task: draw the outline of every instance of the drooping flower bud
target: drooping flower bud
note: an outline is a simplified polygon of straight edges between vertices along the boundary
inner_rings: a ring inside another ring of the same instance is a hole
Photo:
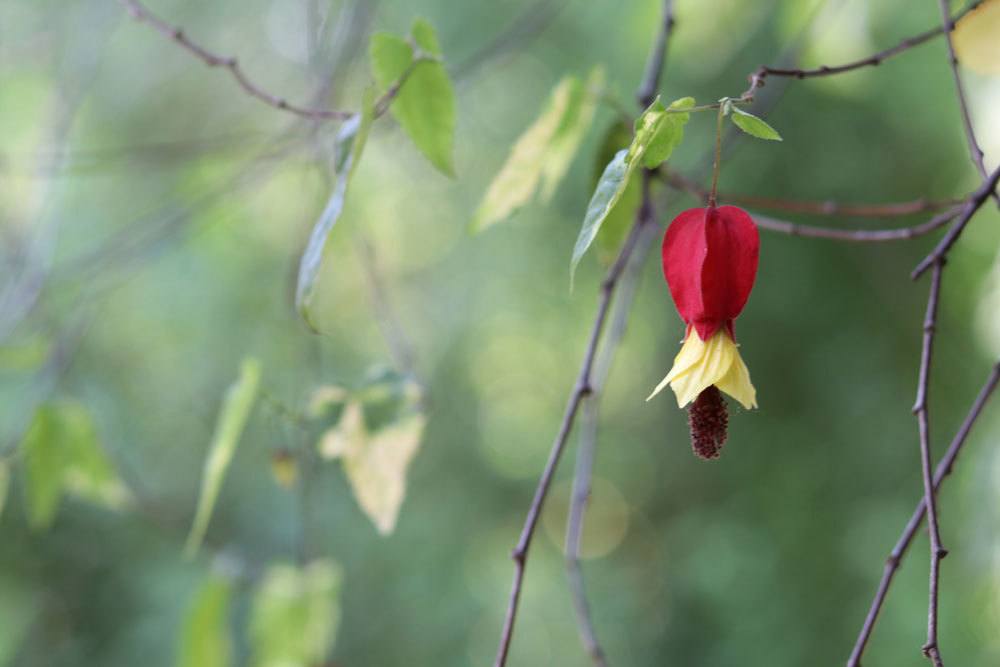
[[[756,407],[756,393],[735,341],[734,321],[744,307],[754,284],[758,265],[759,239],[756,225],[746,212],[734,206],[710,207],[685,210],[673,220],[666,231],[662,248],[663,271],[677,309],[687,326],[685,341],[669,373],[650,395],[650,399],[669,384],[676,394],[679,408],[694,402],[690,411],[692,443],[697,453],[704,458],[715,458],[726,437],[727,415],[724,400],[718,390],[730,395],[748,409]]]
[[[755,281],[759,251],[759,238],[756,226],[746,211],[732,206],[687,209],[675,218],[666,231],[662,248],[663,271],[679,314],[688,326],[695,328],[702,340],[708,341],[720,327],[725,327],[734,338],[733,322],[745,305]]]

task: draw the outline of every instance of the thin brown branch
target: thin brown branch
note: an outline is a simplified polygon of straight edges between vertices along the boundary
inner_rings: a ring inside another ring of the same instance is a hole
[[[905,39],[892,47],[858,60],[835,66],[823,66],[813,69],[782,68],[762,66],[749,76],[750,86],[742,96],[743,99],[751,99],[757,89],[765,85],[765,81],[768,76],[787,77],[802,79],[830,76],[872,66],[877,66],[885,61],[910,49],[925,43],[944,32],[943,25]],[[966,14],[979,6],[983,0],[977,0],[961,10],[952,18],[948,30],[952,30],[955,23]]]
[[[191,40],[182,28],[169,23],[152,12],[137,0],[119,0],[131,17],[137,21],[148,25],[187,51],[210,67],[218,67],[228,70],[231,76],[247,94],[274,108],[313,120],[345,120],[351,116],[352,112],[347,111],[307,107],[294,104],[282,97],[271,94],[253,82],[246,74],[240,65],[236,57],[220,55]]]
[[[857,640],[847,663],[847,667],[860,667],[861,659],[894,577],[925,516],[926,510],[925,498],[922,496],[886,561],[881,579]],[[993,366],[992,370],[944,455],[936,466],[933,483],[935,492],[939,489],[945,478],[951,473],[953,466],[981,412],[1000,382],[1000,362]]]
[[[640,108],[644,109],[650,105],[655,98],[664,67],[669,39],[675,24],[673,5],[673,0],[663,0],[660,23],[655,42],[649,54],[641,83],[636,93],[636,98]]]
[[[936,667],[943,667],[938,641],[938,608],[940,573],[940,561],[948,554],[941,542],[934,484],[931,469],[931,452],[928,397],[930,374],[944,259],[940,258],[934,263],[925,318],[923,324],[923,342],[916,401],[913,410],[918,420],[921,463],[924,491],[924,503],[926,507],[930,541],[930,572],[929,579],[927,640],[922,648],[924,653]]]
[[[877,243],[913,239],[930,233],[944,226],[961,212],[961,207],[954,207],[935,216],[926,222],[915,226],[892,229],[866,230],[845,230],[798,224],[765,216],[754,212],[753,219],[760,228],[793,236],[861,243]]]
[[[548,460],[539,481],[518,541],[511,556],[516,565],[499,647],[493,667],[505,667],[509,652],[518,606],[523,585],[527,554],[555,472],[582,402],[592,392],[591,375],[597,349],[619,279],[636,248],[646,226],[655,225],[650,192],[654,173],[646,169],[642,173],[642,202],[636,219],[615,261],[609,269],[601,286],[598,307],[577,379],[567,403],[559,430],[551,448]],[[654,91],[658,88],[665,60],[665,51],[673,24],[672,16],[673,0],[664,0],[661,21],[639,91]]]
[[[591,375],[597,349],[619,279],[637,245],[645,225],[655,225],[648,193],[651,178],[647,171],[643,174],[644,189],[643,205],[615,262],[609,269],[601,286],[598,307],[579,373],[567,403],[559,429],[551,449],[546,465],[540,478],[519,539],[511,555],[515,565],[515,572],[499,647],[494,666],[503,667],[508,657],[524,576],[527,556],[544,503],[551,485],[554,474],[582,402],[591,392]]]
[[[591,495],[593,466],[596,452],[600,407],[604,386],[611,370],[616,352],[625,334],[634,297],[648,252],[660,229],[655,225],[645,226],[620,282],[618,296],[613,305],[613,313],[609,331],[600,348],[592,371],[591,392],[583,404],[577,458],[568,517],[565,545],[566,569],[579,632],[585,648],[597,667],[607,667],[606,654],[598,639],[590,611],[580,560],[580,547],[586,510]]]
[[[798,224],[753,212],[753,218],[759,227],[766,230],[795,236],[863,243],[877,243],[911,239],[928,234],[942,227],[955,218],[965,209],[960,205],[943,211],[926,222],[914,226],[892,229],[868,230],[848,230]],[[700,199],[705,196],[706,191],[687,179],[674,172],[668,172],[661,169],[658,173],[665,182],[672,187],[692,194]],[[740,203],[743,198],[720,194],[719,199]],[[890,207],[914,207],[914,202],[883,205],[884,210]],[[871,208],[879,206],[874,204]]]
[[[718,193],[719,200],[761,208],[789,212],[829,216],[852,217],[885,218],[904,216],[923,212],[940,210],[962,204],[966,199],[932,200],[921,198],[907,201],[875,204],[848,204],[830,200],[793,200],[729,193]],[[675,171],[660,169],[661,175],[669,186],[703,200],[707,199],[708,191],[693,180]]]
[[[942,30],[945,34],[945,40],[949,56],[949,64],[956,90],[956,95],[959,105],[971,161],[983,180],[989,178],[984,162],[984,153],[976,137],[970,111],[960,73],[958,68],[959,62],[954,47],[951,36],[958,18],[951,18],[947,0],[939,0],[942,17]],[[1000,205],[1000,195],[993,191],[992,195],[995,201]]]
[[[953,225],[930,254],[921,261],[911,274],[911,279],[917,279],[931,266],[943,260],[962,232],[969,221],[981,207],[988,197],[994,194],[1000,181],[1000,168],[999,166],[967,200]]]

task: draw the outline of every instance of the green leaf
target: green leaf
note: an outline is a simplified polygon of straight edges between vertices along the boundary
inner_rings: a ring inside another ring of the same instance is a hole
[[[731,108],[732,113],[731,118],[734,124],[744,132],[754,137],[767,140],[782,141],[782,139],[778,132],[761,119],[733,105]]]
[[[576,267],[599,232],[602,224],[621,197],[627,187],[631,171],[627,161],[628,149],[623,149],[617,153],[604,170],[588,206],[583,225],[575,245],[571,262],[571,288]]]
[[[307,325],[314,332],[319,332],[312,318],[311,304],[329,235],[343,210],[348,185],[363,152],[374,116],[374,90],[368,89],[363,98],[361,112],[353,115],[341,125],[335,140],[334,165],[337,173],[332,194],[313,229],[300,262],[296,290],[296,308]]]
[[[582,227],[574,247],[570,269],[571,290],[577,265],[593,242],[606,218],[621,198],[628,186],[629,180],[636,168],[643,164],[645,154],[659,133],[668,115],[658,97],[636,121],[632,140],[627,150],[619,151],[608,164],[598,182],[587,209]]]
[[[184,621],[179,644],[177,667],[228,667],[232,662],[233,646],[229,631],[229,611],[232,594],[232,585],[228,580],[218,576],[212,576],[202,586],[196,594]]]
[[[185,547],[185,554],[189,559],[195,555],[203,540],[227,469],[230,464],[256,398],[261,372],[259,362],[249,357],[242,362],[240,376],[228,389],[221,406],[212,440],[204,466],[199,499],[191,529]]]
[[[390,105],[390,111],[417,147],[435,167],[447,175],[454,176],[452,152],[455,124],[455,103],[452,85],[441,58],[441,51],[433,27],[422,19],[416,19],[411,29],[411,42],[388,33],[377,33],[371,38],[370,51],[373,73],[380,88],[387,91],[396,86],[400,87]]]
[[[635,179],[631,179],[621,197],[608,213],[595,240],[599,261],[606,266],[611,264],[617,256],[620,247],[632,223],[641,200],[641,185]],[[631,141],[632,133],[630,125],[620,121],[613,124],[606,130],[595,160],[591,187],[595,190],[605,166],[619,150],[627,148]]]
[[[91,417],[83,406],[71,401],[41,405],[36,412],[21,444],[24,459],[25,481],[25,499],[29,523],[33,529],[47,529],[55,518],[62,495],[66,493],[115,509],[126,507],[130,500],[127,490],[118,477],[100,444]]]
[[[310,667],[323,664],[336,636],[340,616],[339,599],[342,575],[339,567],[331,560],[316,560],[301,569],[288,564],[280,564],[269,567],[253,596],[249,629],[253,653],[252,666],[257,667]]]
[[[382,535],[389,535],[394,529],[400,508],[405,495],[407,470],[419,446],[427,418],[420,409],[422,397],[419,387],[411,381],[403,381],[390,388],[378,383],[373,384],[347,401],[336,425],[324,433],[319,444],[320,454],[327,459],[341,459],[353,492],[360,506]],[[393,408],[392,399],[397,396],[401,398]],[[390,409],[390,415],[383,409],[387,404]],[[383,389],[381,393],[372,390]]]
[[[684,128],[690,117],[690,113],[666,113],[657,132],[647,148],[643,162],[644,167],[654,168],[666,161],[683,140]],[[693,97],[685,97],[676,100],[667,107],[668,111],[675,110],[688,109],[696,105]]]

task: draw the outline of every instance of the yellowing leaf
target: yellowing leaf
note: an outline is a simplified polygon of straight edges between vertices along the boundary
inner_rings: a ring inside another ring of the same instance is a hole
[[[543,201],[549,201],[564,177],[584,138],[592,123],[597,107],[597,97],[604,86],[605,73],[601,66],[592,69],[586,82],[582,85],[574,85],[573,96],[565,111],[559,127],[551,140],[542,165],[540,195]]]
[[[256,667],[312,667],[323,664],[336,636],[340,617],[339,598],[342,576],[339,566],[329,560],[316,560],[301,568],[286,563],[269,567],[253,596],[249,630],[253,652],[252,665]]]
[[[256,398],[261,372],[259,362],[255,359],[245,359],[242,364],[239,378],[228,389],[221,407],[207,457],[205,461],[198,504],[185,548],[186,557],[192,558],[200,546],[205,534],[227,470],[230,464]]]
[[[233,649],[229,629],[229,610],[232,593],[232,586],[229,581],[221,577],[213,576],[206,581],[197,593],[184,621],[179,644],[177,667],[227,667],[231,664]]]
[[[427,418],[415,408],[414,402],[420,399],[411,399],[394,421],[370,433],[365,423],[363,404],[357,400],[350,400],[345,406],[338,424],[323,435],[319,445],[320,454],[327,459],[342,459],[344,469],[358,503],[382,535],[393,532],[406,489],[406,472],[419,446]]]
[[[952,38],[957,57],[962,65],[974,71],[984,74],[1000,74],[1000,0],[987,0],[973,11],[965,15],[956,25]]]
[[[604,75],[602,68],[595,68],[585,85],[575,76],[564,77],[552,91],[542,112],[532,125],[518,138],[502,168],[490,185],[473,219],[471,229],[477,232],[507,220],[531,200],[540,185],[542,200],[550,199],[571,163],[592,121],[596,108],[594,94],[603,84]]]

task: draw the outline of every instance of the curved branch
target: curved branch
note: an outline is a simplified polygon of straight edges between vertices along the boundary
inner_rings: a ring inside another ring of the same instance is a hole
[[[250,80],[235,57],[219,55],[191,40],[180,27],[174,26],[154,14],[137,0],[119,0],[131,17],[138,22],[145,23],[174,42],[210,67],[220,67],[228,70],[231,76],[247,94],[274,108],[313,120],[345,120],[351,116],[352,112],[346,111],[305,107],[294,104],[281,97],[271,94],[258,86]]]
[[[923,198],[908,201],[876,204],[846,204],[831,200],[816,201],[812,200],[792,200],[728,193],[719,193],[718,198],[729,202],[768,209],[797,213],[831,216],[884,218],[904,216],[922,212],[933,211],[962,204],[966,199],[930,200]],[[689,178],[675,171],[661,169],[661,174],[667,185],[701,199],[707,199],[708,191]]]
[[[948,554],[941,542],[936,503],[936,489],[932,478],[928,396],[930,372],[944,259],[940,258],[934,264],[925,318],[923,325],[923,341],[916,402],[912,410],[918,419],[921,467],[924,489],[924,504],[926,508],[930,542],[930,562],[927,641],[921,649],[936,667],[943,667],[937,637],[940,561]]]
[[[962,207],[954,207],[941,213],[924,223],[915,226],[892,229],[868,230],[845,230],[798,224],[765,216],[754,212],[752,217],[759,227],[766,230],[795,236],[861,243],[878,243],[913,239],[930,233],[944,226],[961,213]]]
[[[812,69],[782,68],[762,66],[750,75],[750,88],[742,95],[743,99],[752,98],[756,89],[764,86],[767,76],[788,77],[800,79],[821,77],[839,74],[871,66],[876,66],[897,55],[922,44],[945,32],[943,25],[905,39],[893,47],[880,51],[865,58],[836,66],[822,66]],[[977,8],[984,0],[977,0],[961,10],[953,17],[948,25],[949,32],[954,28],[954,24],[969,12]],[[944,6],[947,0],[941,0]]]
[[[888,557],[874,598],[871,604],[858,638],[847,663],[847,667],[860,667],[861,659],[894,577],[925,516],[926,508],[925,500],[922,495],[911,517]],[[1000,363],[996,363],[946,452],[936,466],[933,483],[936,492],[949,474],[971,431],[987,402],[1000,382]]]
[[[942,30],[945,34],[945,40],[949,55],[949,64],[956,91],[956,95],[959,105],[965,134],[969,150],[970,158],[982,179],[988,179],[988,174],[984,162],[984,153],[976,137],[961,77],[958,68],[959,63],[952,40],[951,34],[959,17],[951,18],[947,0],[939,0],[942,17]],[[1000,205],[1000,195],[993,191],[992,195],[995,201]]]

